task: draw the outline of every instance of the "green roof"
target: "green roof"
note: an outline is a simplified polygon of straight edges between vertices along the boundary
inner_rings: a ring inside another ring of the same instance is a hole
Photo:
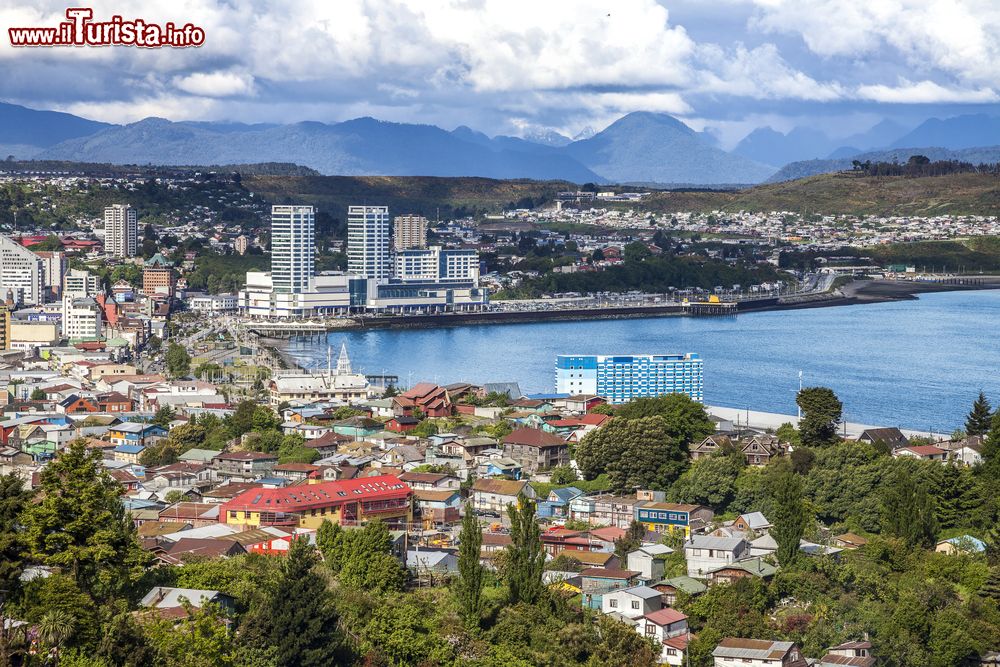
[[[171,267],[173,264],[160,253],[157,253],[144,262],[143,266],[150,267]]]
[[[121,337],[115,337],[107,340],[106,345],[110,347],[125,347],[129,346],[129,342],[125,339]]]
[[[707,586],[703,582],[688,576],[683,575],[661,581],[652,585],[669,585],[690,595],[694,595],[702,593],[707,590]]]

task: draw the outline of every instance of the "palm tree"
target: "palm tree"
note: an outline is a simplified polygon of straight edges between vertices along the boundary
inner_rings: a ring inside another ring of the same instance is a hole
[[[59,657],[59,652],[62,646],[72,635],[75,629],[75,618],[64,610],[51,610],[42,617],[38,626],[40,643],[43,647],[47,647],[52,658],[51,665],[58,665]]]

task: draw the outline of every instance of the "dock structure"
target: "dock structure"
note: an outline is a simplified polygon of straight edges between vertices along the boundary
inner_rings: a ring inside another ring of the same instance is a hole
[[[325,333],[332,328],[329,323],[319,322],[292,322],[266,321],[256,322],[252,321],[244,323],[244,328],[249,332],[267,338],[288,338],[315,335]]]
[[[702,302],[685,300],[682,304],[682,312],[687,315],[700,316],[733,316],[737,314],[738,310],[738,303],[734,302],[723,302],[717,299]]]

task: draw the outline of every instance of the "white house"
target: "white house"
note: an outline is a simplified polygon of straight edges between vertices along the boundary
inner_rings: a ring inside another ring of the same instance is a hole
[[[637,586],[629,588],[616,590],[603,595],[601,611],[606,614],[616,613],[627,618],[635,619],[658,610],[662,608],[662,598],[660,592],[646,586]]]
[[[662,580],[664,573],[664,558],[674,552],[672,548],[659,544],[654,544],[641,547],[627,555],[627,569],[640,572],[640,580],[657,581]]]
[[[688,577],[707,579],[709,572],[715,569],[732,563],[749,555],[749,543],[741,537],[716,537],[704,535],[694,535],[685,545],[685,553]]]
[[[689,629],[686,615],[669,606],[639,618],[636,628],[637,633],[654,640],[661,648],[660,664],[682,665],[689,638]]]
[[[724,638],[713,651],[714,663],[715,667],[733,667],[737,665],[741,667],[807,667],[807,663],[796,645],[792,642],[734,638]]]

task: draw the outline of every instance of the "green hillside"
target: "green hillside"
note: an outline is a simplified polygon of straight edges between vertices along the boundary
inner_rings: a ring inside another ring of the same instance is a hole
[[[310,176],[304,177],[248,176],[243,178],[243,186],[273,203],[310,203],[336,217],[344,217],[348,205],[387,205],[393,213],[414,213],[433,218],[440,214],[441,218],[496,213],[515,207],[532,207],[552,201],[558,191],[576,189],[576,185],[564,181],[500,180],[483,178]]]

